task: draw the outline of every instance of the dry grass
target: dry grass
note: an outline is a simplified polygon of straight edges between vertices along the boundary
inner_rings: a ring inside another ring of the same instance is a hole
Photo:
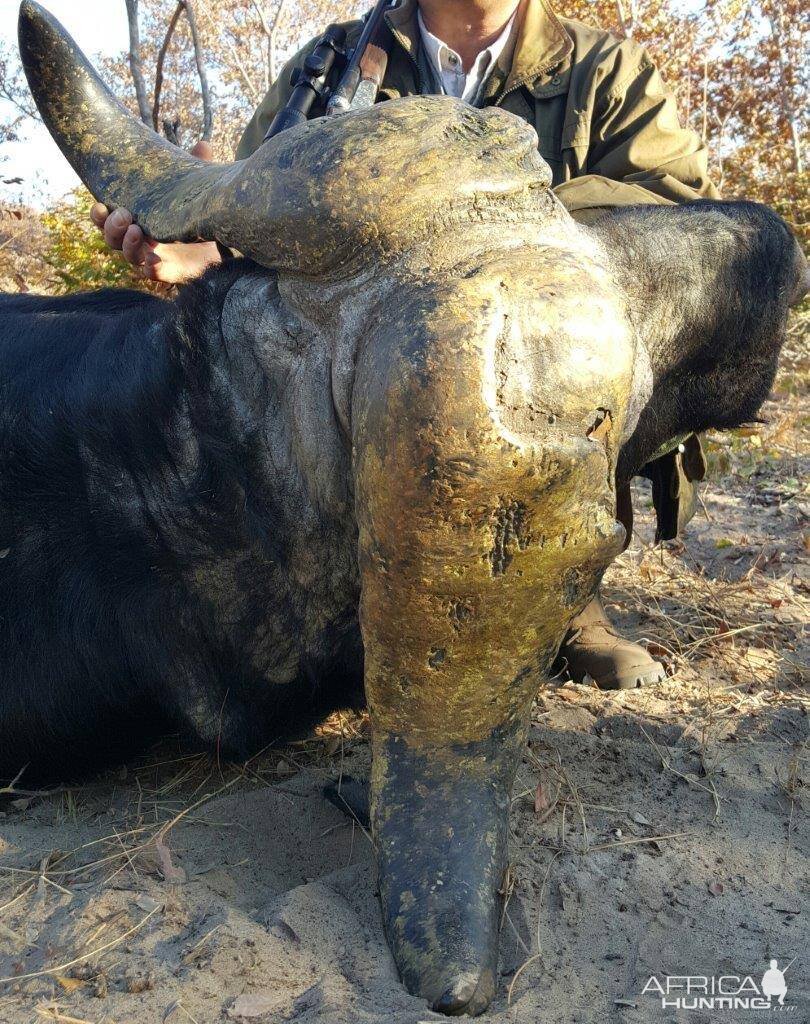
[[[806,626],[810,618],[810,589],[807,569],[810,546],[810,454],[807,443],[810,409],[809,311],[795,317],[777,383],[761,414],[764,421],[724,435],[709,435],[706,443],[711,479],[703,491],[711,508],[698,513],[685,544],[679,541],[652,549],[648,533],[613,566],[607,580],[620,610],[638,622],[648,646],[666,661],[671,678],[677,679],[680,700],[693,702],[702,712],[698,729],[711,731],[719,717],[753,711],[785,700],[804,702],[807,670]],[[645,501],[641,487],[636,495]]]
[[[174,865],[171,852],[171,830],[183,820],[207,827],[246,828],[240,822],[219,822],[194,815],[207,804],[232,790],[264,788],[306,769],[326,781],[342,775],[344,758],[351,749],[365,744],[366,716],[341,713],[331,716],[310,739],[280,748],[269,748],[242,765],[220,764],[216,758],[198,754],[169,756],[169,743],[141,763],[118,773],[119,786],[96,785],[46,792],[25,791],[23,814],[35,799],[60,800],[60,815],[83,820],[113,818],[115,822],[93,839],[66,851],[53,851],[26,863],[25,857],[0,865],[0,938],[8,939],[22,951],[31,946],[26,937],[24,921],[33,910],[43,911],[47,900],[72,900],[77,893],[91,889],[99,892],[116,884],[124,872],[137,882],[152,874],[171,884],[186,880],[183,871]],[[103,920],[78,921],[74,933],[74,949],[53,966],[0,979],[0,989],[47,976],[69,991],[71,981],[78,977],[82,983],[93,979],[113,952],[123,946],[166,908],[146,897],[139,905],[146,911],[135,920],[121,911]],[[50,1002],[36,1009],[43,1019],[73,1021]],[[191,963],[216,930],[212,929],[186,953]],[[174,1014],[181,1020],[188,1011],[179,1003]],[[7,800],[24,791],[6,787]],[[110,803],[106,809],[98,803],[101,795]]]

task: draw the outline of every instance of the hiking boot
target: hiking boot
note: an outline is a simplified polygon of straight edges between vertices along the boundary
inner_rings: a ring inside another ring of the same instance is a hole
[[[666,677],[663,665],[653,659],[645,648],[620,636],[608,618],[598,594],[573,621],[559,652],[556,667],[559,671],[566,671],[575,682],[582,683],[589,677],[603,690],[631,689],[661,681]]]

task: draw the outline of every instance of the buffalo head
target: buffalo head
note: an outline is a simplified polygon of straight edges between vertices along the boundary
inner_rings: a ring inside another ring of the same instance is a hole
[[[802,260],[779,218],[752,205],[710,203],[624,212],[586,229],[576,225],[549,190],[551,177],[529,126],[498,109],[476,110],[449,98],[411,98],[299,126],[268,141],[250,159],[230,165],[204,164],[163,141],[124,111],[57,23],[31,0],[21,6],[21,51],[34,96],[55,139],[98,200],[130,208],[143,228],[158,239],[217,239],[278,273],[278,289],[304,322],[316,322],[330,359],[334,413],[346,450],[360,586],[359,614],[365,652],[365,686],[373,727],[372,817],[385,930],[406,986],[446,1013],[481,1013],[496,991],[499,902],[505,876],[509,794],[524,745],[532,701],[572,617],[590,600],[606,567],[623,546],[624,530],[615,519],[617,473],[627,478],[661,445],[686,431],[738,422],[756,411],[772,379],[789,301],[801,291]]]

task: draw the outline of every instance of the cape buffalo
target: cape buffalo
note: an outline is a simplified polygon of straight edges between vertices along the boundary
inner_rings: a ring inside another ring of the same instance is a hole
[[[506,861],[507,810],[533,699],[572,617],[585,606],[624,538],[615,516],[615,489],[664,444],[686,432],[733,426],[753,417],[772,383],[790,302],[804,292],[805,268],[798,246],[780,218],[759,205],[715,202],[624,210],[587,229],[575,225],[549,190],[550,174],[528,125],[496,109],[477,110],[449,98],[412,98],[305,124],[276,137],[241,164],[205,165],[156,137],[115,102],[63,29],[32,1],[21,8],[21,51],[34,96],[54,137],[99,201],[128,207],[155,238],[214,239],[246,254],[167,300],[110,292],[64,299],[7,297],[0,308],[0,508],[0,775],[65,773],[121,754],[133,737],[171,726],[238,759],[343,705],[367,701],[373,726],[372,821],[386,934],[406,987],[446,1013],[481,1013],[496,992],[498,905]]]

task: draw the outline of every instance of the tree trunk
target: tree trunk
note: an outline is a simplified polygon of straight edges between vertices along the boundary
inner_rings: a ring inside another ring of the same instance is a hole
[[[776,48],[779,73],[779,84],[778,89],[779,103],[790,138],[793,169],[795,173],[802,174],[804,166],[802,140],[799,129],[794,97],[792,91],[784,54],[784,28],[781,12],[772,9],[769,13],[768,19],[770,24]]]
[[[128,21],[129,35],[129,63],[135,91],[140,118],[147,125],[152,125],[152,118],[146,90],[141,57],[139,24],[138,19],[138,0],[125,0]]]

